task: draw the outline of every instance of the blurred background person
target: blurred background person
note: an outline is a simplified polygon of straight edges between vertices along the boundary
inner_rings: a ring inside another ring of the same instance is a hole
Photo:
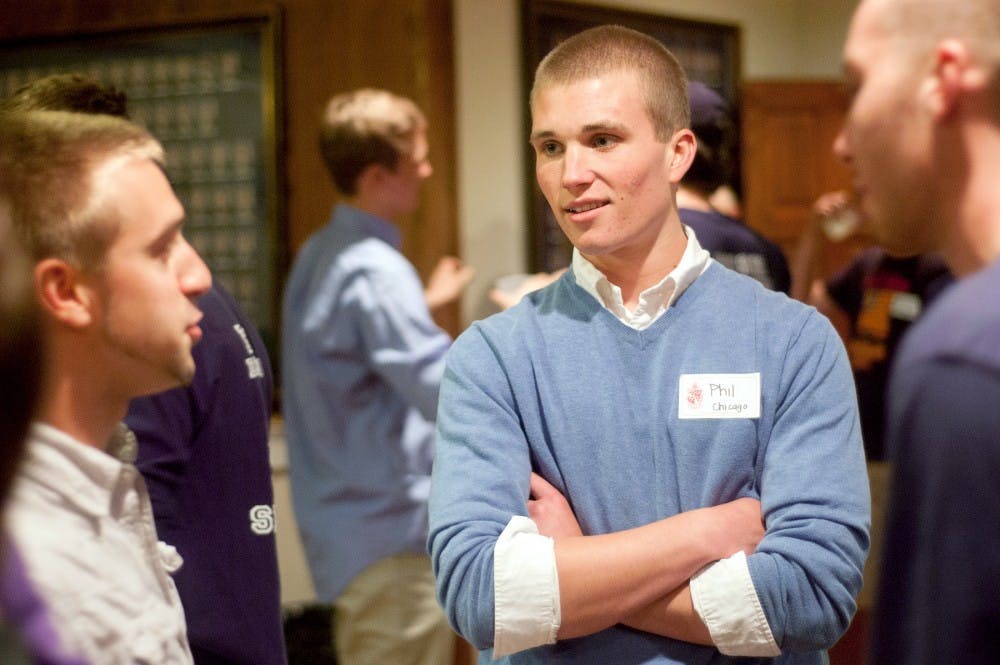
[[[871,461],[884,461],[886,457],[883,437],[886,390],[894,356],[904,334],[934,299],[954,280],[940,252],[931,252],[913,256],[893,257],[879,246],[868,246],[857,252],[847,265],[827,279],[812,278],[813,268],[822,262],[822,255],[829,244],[849,241],[852,237],[869,233],[862,226],[850,194],[844,191],[833,191],[820,196],[814,204],[812,217],[799,242],[795,265],[809,268],[795,279],[797,292],[801,295],[808,283],[807,302],[829,317],[844,340],[855,377],[866,457]]]
[[[0,506],[5,503],[25,446],[25,437],[36,408],[41,382],[43,351],[40,341],[41,335],[40,317],[32,286],[31,263],[11,225],[5,196],[0,189],[0,372],[3,378],[4,397],[0,402],[0,432],[3,438],[0,472]]]
[[[0,191],[0,378],[4,391],[0,406],[0,506],[5,506],[9,490],[24,453],[27,432],[36,410],[41,386],[43,351],[40,341],[42,336],[41,323],[33,287],[31,263],[11,226],[5,197]],[[8,665],[81,665],[84,661],[67,655],[62,648],[47,608],[28,579],[20,554],[7,537],[5,528],[0,539],[0,661]]]
[[[742,222],[717,208],[714,201],[719,201],[719,191],[728,191],[733,176],[738,146],[734,122],[728,104],[718,93],[699,81],[688,81],[691,116],[691,128],[697,138],[697,150],[693,163],[678,186],[677,200],[681,221],[694,230],[700,244],[715,259],[727,267],[756,279],[770,289],[788,293],[791,285],[788,263],[780,247]]]
[[[452,256],[441,260],[424,289],[413,265],[400,253],[401,225],[418,208],[421,183],[432,174],[424,115],[412,101],[383,90],[362,89],[335,96],[327,104],[319,142],[324,162],[340,196],[327,224],[311,236],[295,258],[285,291],[282,326],[283,406],[294,508],[318,599],[333,604],[334,645],[340,665],[379,663],[439,665],[452,662],[456,639],[435,597],[430,561],[426,553],[427,510],[438,394],[451,337],[434,323],[430,310],[458,298],[472,277],[472,270]]]

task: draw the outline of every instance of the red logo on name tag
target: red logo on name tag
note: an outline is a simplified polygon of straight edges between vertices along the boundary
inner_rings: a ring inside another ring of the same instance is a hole
[[[688,391],[687,398],[687,402],[692,408],[696,409],[700,408],[702,401],[702,387],[697,383],[692,383]]]

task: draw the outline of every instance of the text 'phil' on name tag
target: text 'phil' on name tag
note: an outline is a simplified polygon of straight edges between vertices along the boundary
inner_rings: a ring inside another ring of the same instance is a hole
[[[679,389],[678,417],[682,419],[744,418],[760,418],[760,373],[742,373],[740,374],[684,374],[679,377]]]

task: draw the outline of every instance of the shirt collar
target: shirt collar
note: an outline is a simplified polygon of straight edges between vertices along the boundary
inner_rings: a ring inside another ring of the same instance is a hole
[[[22,471],[36,482],[63,496],[66,502],[94,517],[103,517],[111,514],[111,501],[118,486],[133,476],[126,471],[126,464],[107,453],[77,440],[59,429],[36,421],[32,426],[26,463]]]
[[[678,265],[661,280],[641,292],[636,310],[631,312],[625,307],[620,288],[609,281],[602,272],[574,248],[572,259],[572,268],[577,284],[587,292],[625,324],[640,330],[644,329],[658,319],[707,268],[711,261],[709,253],[701,247],[693,230],[685,224],[684,229],[688,241]]]
[[[335,206],[333,213],[333,220],[335,224],[346,226],[359,234],[376,237],[399,250],[402,242],[401,233],[396,225],[384,219],[349,205],[341,203]]]

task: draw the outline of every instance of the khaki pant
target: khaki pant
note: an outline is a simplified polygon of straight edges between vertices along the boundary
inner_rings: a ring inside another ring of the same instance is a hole
[[[333,633],[338,665],[449,665],[453,663],[456,638],[435,598],[433,577],[429,558],[425,555],[405,553],[380,560],[359,574],[335,601],[333,615]]]

